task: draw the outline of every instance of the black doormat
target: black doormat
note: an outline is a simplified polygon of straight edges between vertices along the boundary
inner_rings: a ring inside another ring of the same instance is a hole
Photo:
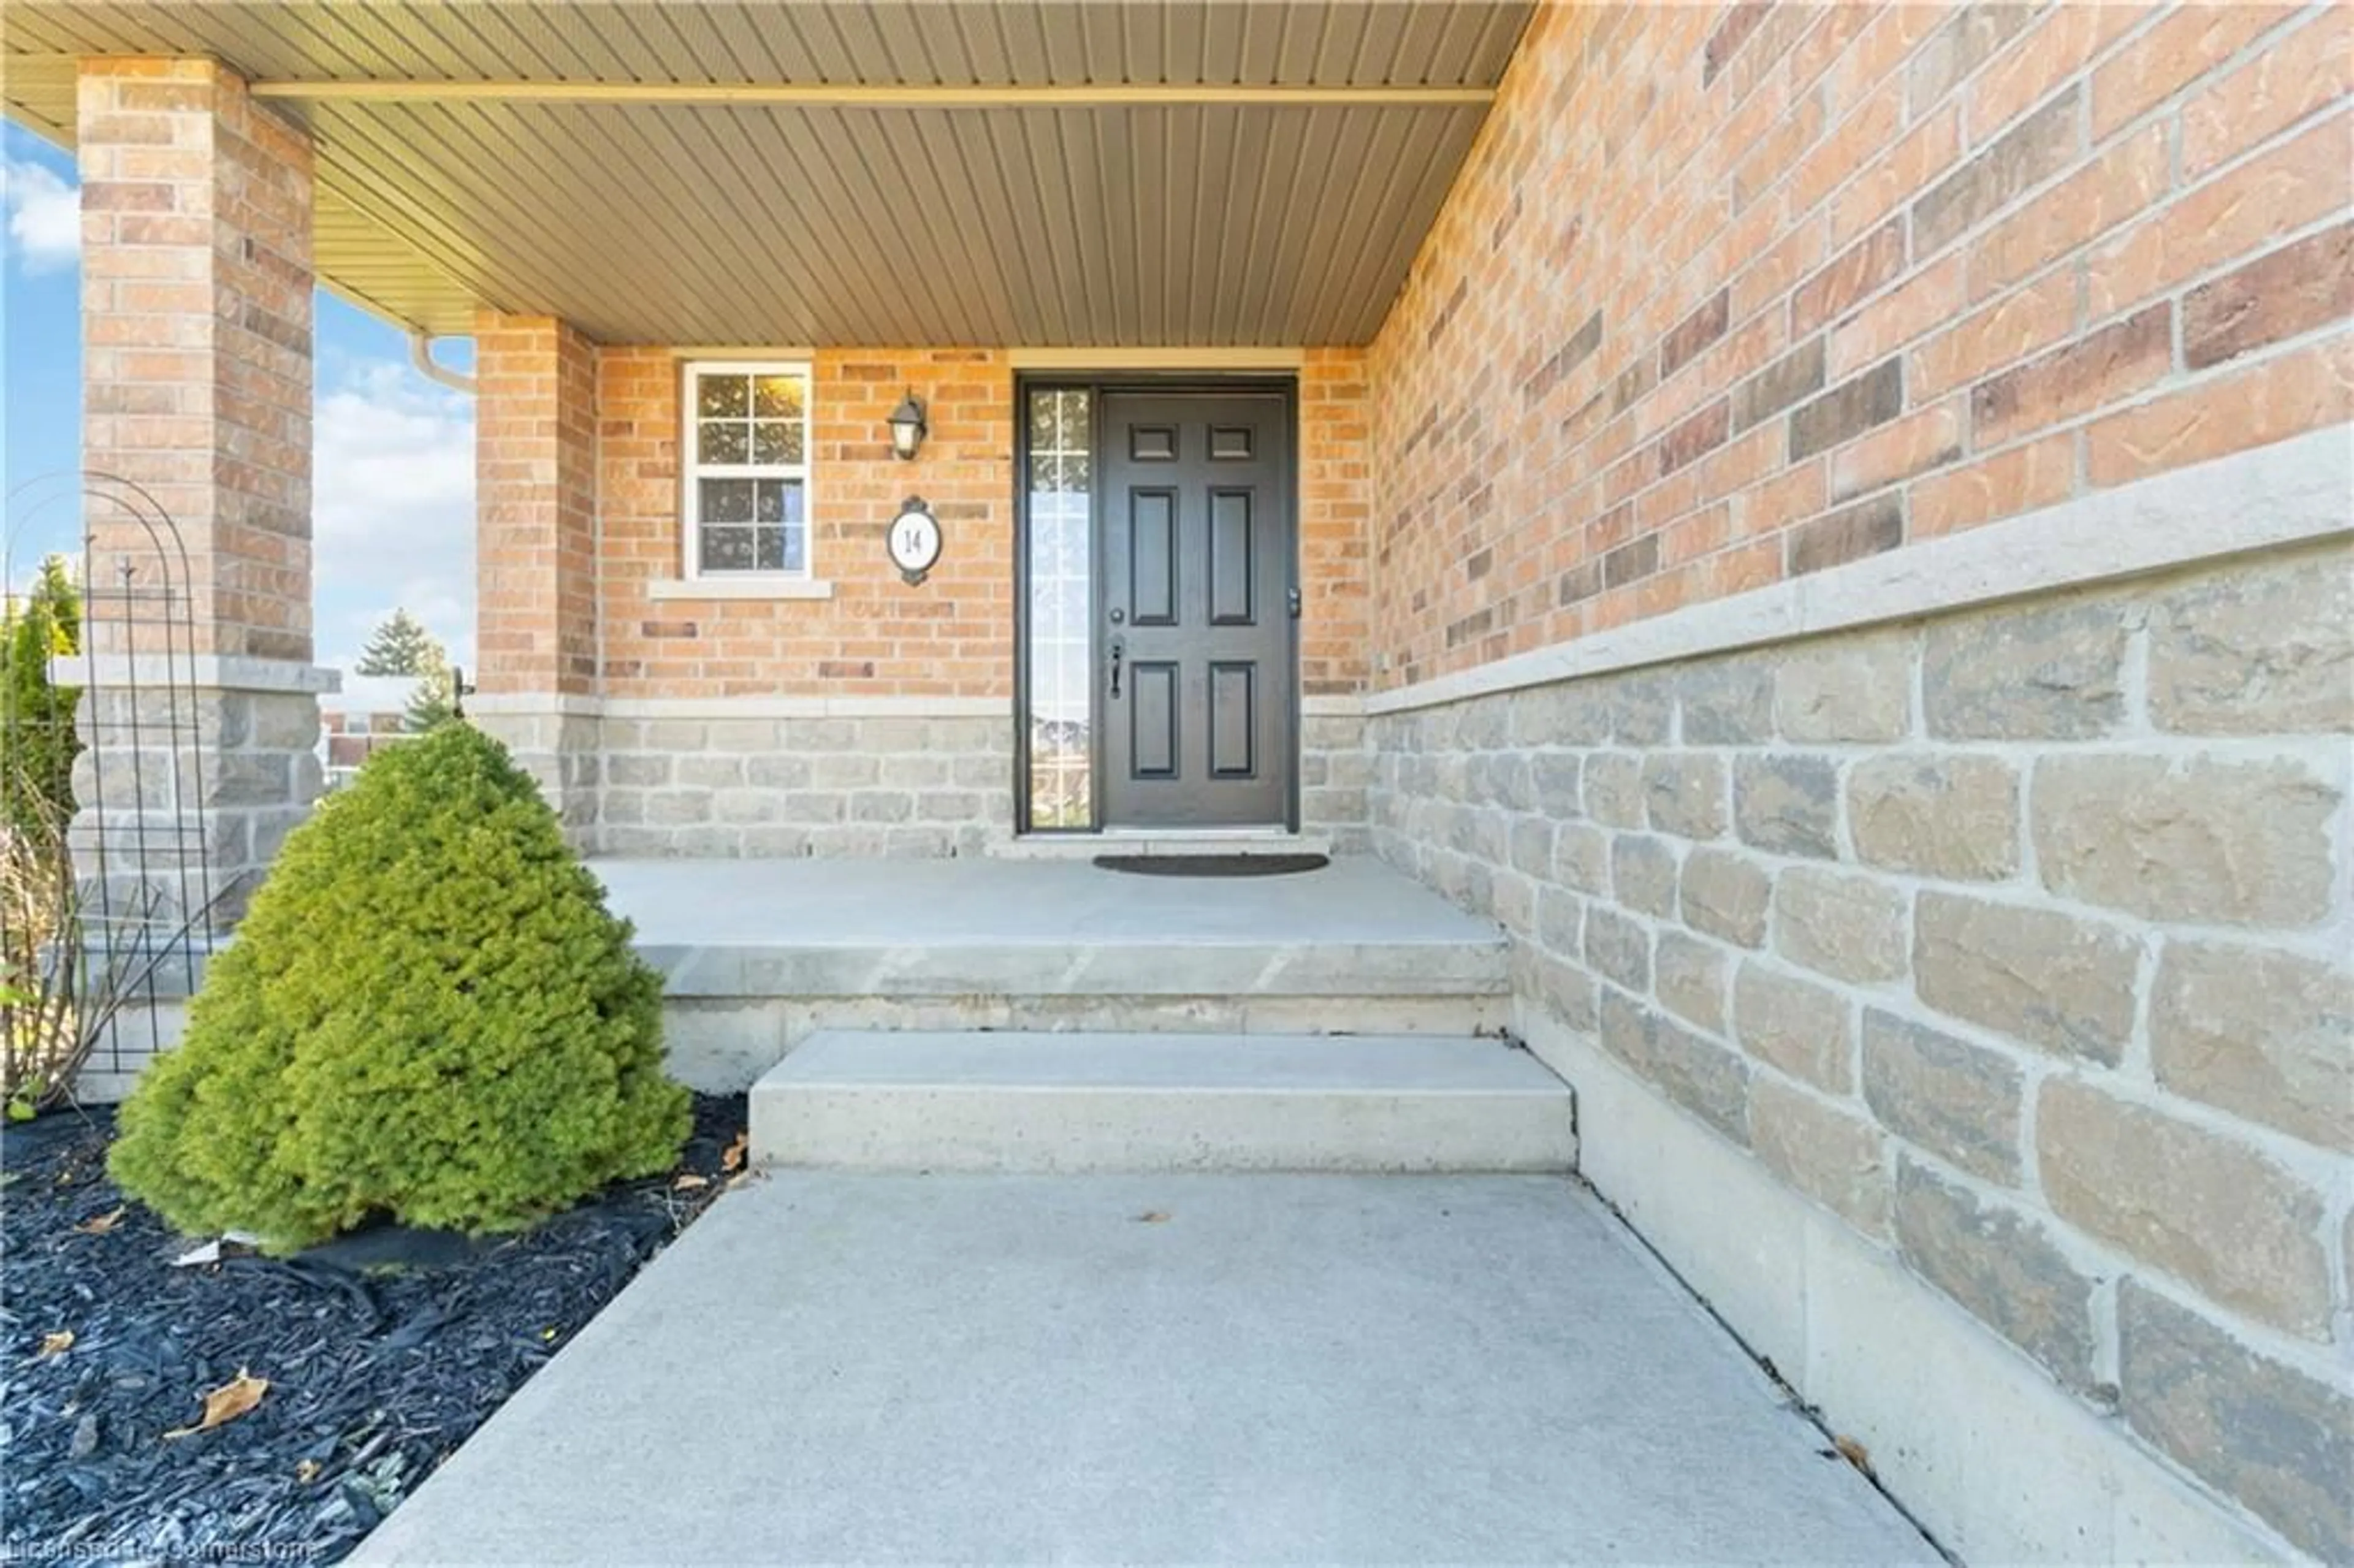
[[[1330,863],[1329,856],[1319,853],[1206,853],[1178,855],[1106,854],[1095,857],[1094,864],[1102,869],[1127,874],[1174,877],[1249,877],[1293,874],[1322,869]]]

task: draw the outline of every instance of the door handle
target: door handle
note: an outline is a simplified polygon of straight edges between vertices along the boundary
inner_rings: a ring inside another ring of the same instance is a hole
[[[1122,639],[1114,638],[1109,646],[1109,696],[1117,700],[1120,694],[1121,674],[1124,647]]]

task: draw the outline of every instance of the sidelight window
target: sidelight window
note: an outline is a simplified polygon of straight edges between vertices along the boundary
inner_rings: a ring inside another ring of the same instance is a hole
[[[1034,388],[1027,396],[1025,602],[1028,826],[1036,831],[1093,828],[1093,610],[1092,423],[1091,395],[1082,388]]]
[[[805,364],[700,362],[687,365],[681,445],[687,577],[809,577],[809,368]]]

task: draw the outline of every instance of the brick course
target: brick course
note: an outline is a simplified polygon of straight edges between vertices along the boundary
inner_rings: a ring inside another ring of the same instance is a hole
[[[2348,418],[2354,411],[2354,296],[2344,216],[2354,196],[2354,82],[2344,16],[2328,7],[2062,6],[1542,7],[1511,63],[1490,116],[1370,355],[1376,450],[1371,653],[1379,687],[1396,687],[1892,549]]]

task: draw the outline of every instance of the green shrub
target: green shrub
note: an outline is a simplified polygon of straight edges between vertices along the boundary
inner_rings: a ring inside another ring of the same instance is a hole
[[[662,1075],[658,975],[630,950],[630,926],[606,912],[600,886],[564,843],[557,819],[503,747],[469,726],[453,723],[376,756],[289,838],[231,944],[212,960],[181,1044],[154,1064],[122,1108],[109,1166],[122,1186],[186,1232],[249,1229],[281,1250],[309,1244],[375,1216],[480,1234],[522,1228],[616,1179],[650,1174],[674,1163],[690,1128],[690,1097]]]

